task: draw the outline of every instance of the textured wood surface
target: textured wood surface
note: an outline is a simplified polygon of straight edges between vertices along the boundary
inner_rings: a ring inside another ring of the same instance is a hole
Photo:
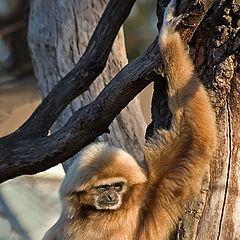
[[[29,43],[31,50],[37,81],[39,87],[43,98],[51,91],[58,81],[64,77],[78,62],[85,50],[87,45],[108,1],[101,0],[83,1],[44,1],[40,0],[32,2],[31,11],[31,22],[29,30]],[[144,132],[146,127],[138,100],[136,97],[116,118],[109,127],[110,134],[105,134],[99,137],[99,140],[103,140],[125,149],[131,153],[138,159],[143,159],[141,147],[144,142]],[[123,30],[121,29],[116,38],[111,51],[105,68],[103,72],[91,85],[88,91],[87,91],[73,101],[63,112],[51,129],[53,133],[62,128],[71,116],[73,112],[77,111],[79,108],[88,104],[95,99],[102,90],[109,82],[128,62],[126,56]],[[109,27],[106,25],[106,32]],[[49,24],[54,27],[49,27]],[[111,106],[114,108],[115,104]]]
[[[240,110],[240,82],[239,73],[240,51],[239,24],[238,22],[239,16],[240,2],[233,0],[229,1],[221,0],[213,4],[213,9],[208,15],[198,31],[192,45],[196,64],[200,76],[205,84],[208,88],[214,108],[216,112],[219,138],[219,148],[211,165],[210,180],[209,191],[201,220],[198,229],[198,233],[196,239],[203,239],[207,237],[210,239],[236,240],[240,239],[240,156],[240,136],[239,132],[240,124],[239,118]],[[206,36],[205,32],[209,32]]]

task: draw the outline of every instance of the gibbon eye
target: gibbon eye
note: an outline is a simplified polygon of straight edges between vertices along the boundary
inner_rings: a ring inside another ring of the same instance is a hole
[[[97,187],[96,188],[96,189],[102,192],[103,192],[109,189],[111,187],[108,185],[101,185]]]
[[[119,183],[115,183],[114,186],[115,191],[120,192],[121,191],[123,187],[123,183],[121,182]]]

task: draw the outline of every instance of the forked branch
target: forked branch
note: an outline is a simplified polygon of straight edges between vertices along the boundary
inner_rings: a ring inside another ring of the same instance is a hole
[[[33,174],[47,169],[57,164],[66,160],[107,130],[108,126],[120,111],[146,86],[151,82],[158,78],[158,74],[163,72],[163,64],[158,49],[156,39],[143,54],[134,61],[130,63],[117,74],[96,99],[90,104],[80,109],[74,114],[63,128],[51,136],[46,136],[49,129],[58,116],[71,101],[87,89],[91,83],[103,69],[113,41],[119,29],[135,1],[131,0],[125,1],[111,0],[90,41],[85,53],[82,57],[77,65],[66,77],[61,80],[24,125],[14,133],[1,139],[0,142],[0,182],[25,174]],[[189,15],[178,29],[183,34],[188,33],[185,39],[189,41],[193,33],[213,1],[198,1],[195,2],[202,2],[204,8],[199,9],[199,5],[195,5],[193,1],[188,1],[190,5],[185,5],[186,0],[181,3],[181,12],[187,12]],[[101,30],[108,25],[108,32]],[[191,20],[191,26],[186,26],[186,23]]]

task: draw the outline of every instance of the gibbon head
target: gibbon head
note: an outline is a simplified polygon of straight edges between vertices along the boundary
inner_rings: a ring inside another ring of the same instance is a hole
[[[74,162],[68,172],[60,188],[60,195],[64,204],[71,205],[67,207],[73,208],[88,207],[92,207],[97,210],[115,210],[120,208],[124,200],[124,196],[130,189],[132,185],[145,183],[147,179],[143,170],[132,156],[120,148],[112,147],[104,143],[98,143],[90,145],[83,150],[79,159]]]

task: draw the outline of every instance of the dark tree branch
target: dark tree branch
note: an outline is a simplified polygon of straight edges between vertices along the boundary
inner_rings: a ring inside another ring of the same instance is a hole
[[[25,174],[33,174],[47,169],[59,163],[64,161],[75,154],[82,148],[91,142],[98,136],[107,131],[109,125],[119,112],[146,86],[151,82],[159,78],[158,74],[163,72],[163,65],[157,44],[157,40],[155,40],[148,49],[141,56],[121,70],[96,99],[90,104],[80,109],[73,115],[62,129],[50,136],[44,136],[52,123],[68,103],[78,94],[86,88],[82,86],[76,91],[77,86],[82,81],[87,82],[96,77],[96,72],[92,73],[93,69],[89,63],[100,65],[95,58],[93,62],[83,56],[84,61],[75,68],[71,74],[71,78],[65,77],[55,88],[23,127],[15,133],[1,139],[0,144],[0,182]],[[195,26],[190,28],[183,24],[179,29],[182,35],[186,31],[193,33],[200,22],[201,18],[196,18]],[[86,52],[95,53],[99,51],[99,43],[90,41],[90,44]],[[190,3],[192,11],[203,14],[207,11],[203,12],[195,3]],[[117,2],[121,2],[121,6],[125,1],[110,1],[118,5]],[[190,40],[192,34],[187,35],[186,41]],[[69,81],[71,81],[75,88],[70,87]],[[57,95],[60,90],[63,97]],[[112,12],[108,12],[112,16],[114,16]],[[80,67],[85,67],[83,71]],[[65,93],[65,88],[69,89]],[[28,135],[23,131],[25,129]],[[100,56],[97,54],[92,56]],[[97,66],[94,71],[99,68]],[[44,132],[40,131],[44,128]],[[52,118],[51,114],[55,115]],[[101,48],[103,51],[103,44]]]
[[[91,84],[103,70],[106,64],[107,59],[118,31],[129,14],[131,9],[135,2],[135,0],[118,1],[119,0],[111,0],[107,6],[90,40],[85,52],[73,70],[62,79],[47,96],[25,124],[17,131],[21,134],[30,135],[46,136],[49,129],[69,103],[89,88]]]

